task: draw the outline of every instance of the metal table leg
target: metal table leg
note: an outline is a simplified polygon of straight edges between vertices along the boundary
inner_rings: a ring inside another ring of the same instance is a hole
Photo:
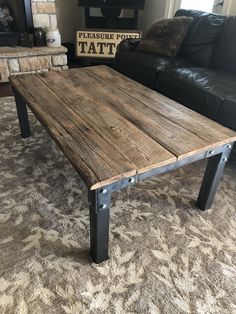
[[[19,122],[21,132],[21,136],[24,138],[30,137],[31,135],[29,122],[28,117],[27,108],[25,103],[21,96],[15,91],[15,99],[17,111]]]
[[[110,208],[110,204],[111,192],[106,188],[102,189],[89,191],[89,196],[88,194],[89,199],[90,213],[90,232],[91,250],[91,254],[92,258],[95,263],[101,263],[109,258],[108,254],[109,240],[109,230]]]
[[[211,208],[215,195],[221,179],[222,178],[225,165],[229,158],[232,148],[232,144],[228,144],[230,145],[227,145],[223,153],[212,156],[208,161],[208,162],[204,177],[198,198],[197,203],[197,205],[200,209],[205,210]]]

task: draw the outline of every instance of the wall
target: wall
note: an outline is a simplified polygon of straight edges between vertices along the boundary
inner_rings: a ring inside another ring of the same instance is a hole
[[[85,28],[84,8],[79,7],[78,4],[78,0],[55,0],[56,6],[56,10],[58,25],[62,38],[62,42],[75,42],[76,31],[81,28]],[[91,14],[94,15],[100,15],[100,9],[91,9]]]
[[[159,18],[160,18],[164,17],[166,5],[166,1],[164,0],[146,0],[145,7],[144,11],[140,11],[139,18],[139,28],[145,33],[152,23]]]
[[[231,1],[229,9],[229,15],[236,15],[236,1],[234,0],[232,1]]]
[[[58,22],[58,27],[60,31],[62,38],[62,42],[74,42],[75,38],[76,30],[84,27],[84,12],[83,8],[79,8],[78,5],[78,0],[56,0],[56,10]]]

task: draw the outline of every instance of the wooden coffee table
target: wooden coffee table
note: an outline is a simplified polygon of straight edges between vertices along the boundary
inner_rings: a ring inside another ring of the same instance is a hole
[[[110,200],[112,192],[205,158],[209,160],[197,203],[202,210],[210,208],[233,145],[236,140],[236,133],[177,103],[105,66],[87,68],[41,74],[16,76],[10,78],[15,94],[16,103],[22,137],[30,137],[30,130],[27,113],[26,103],[71,162],[89,189],[91,253],[94,262],[99,263],[108,258],[109,223]]]

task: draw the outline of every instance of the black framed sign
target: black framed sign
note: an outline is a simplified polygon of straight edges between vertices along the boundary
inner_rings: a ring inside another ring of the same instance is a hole
[[[94,58],[98,58],[111,59],[115,57],[116,52],[118,44],[123,40],[129,38],[133,38],[140,39],[142,34],[141,31],[117,30],[95,30],[87,29],[85,30],[81,30],[77,31],[76,53],[77,57]]]

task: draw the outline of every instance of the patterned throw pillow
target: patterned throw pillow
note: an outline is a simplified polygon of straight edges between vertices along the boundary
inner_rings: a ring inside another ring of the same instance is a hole
[[[156,21],[150,28],[147,33],[141,41],[137,47],[136,51],[141,51],[145,52],[154,53],[164,56],[172,57],[176,56],[186,35],[193,20],[193,18],[189,17],[174,17],[176,18],[168,19],[164,18]]]

